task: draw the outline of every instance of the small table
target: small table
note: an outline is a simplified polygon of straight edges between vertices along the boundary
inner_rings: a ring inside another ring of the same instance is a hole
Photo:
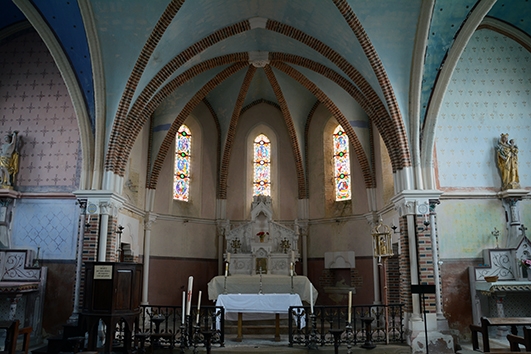
[[[302,302],[298,294],[222,294],[217,297],[216,306],[223,306],[225,309],[225,313],[238,313],[238,332],[237,341],[242,341],[242,313],[275,314],[276,323],[275,340],[280,342],[279,317],[280,313],[287,313],[290,306],[302,306]]]

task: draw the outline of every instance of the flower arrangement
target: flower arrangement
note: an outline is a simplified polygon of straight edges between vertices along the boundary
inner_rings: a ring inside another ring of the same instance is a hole
[[[260,242],[263,242],[266,236],[269,235],[269,232],[267,232],[261,231],[257,233],[258,238],[259,236]]]

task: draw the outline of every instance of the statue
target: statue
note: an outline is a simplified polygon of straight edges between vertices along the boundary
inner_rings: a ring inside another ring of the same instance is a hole
[[[0,180],[1,188],[12,189],[13,187],[14,178],[19,169],[19,155],[17,149],[17,139],[18,131],[14,131],[12,134],[8,134],[4,136],[4,143],[2,144],[0,156]]]
[[[518,148],[513,139],[508,142],[508,134],[502,133],[499,140],[496,148],[497,154],[497,164],[500,171],[502,182],[502,190],[513,189],[520,189],[518,170]]]

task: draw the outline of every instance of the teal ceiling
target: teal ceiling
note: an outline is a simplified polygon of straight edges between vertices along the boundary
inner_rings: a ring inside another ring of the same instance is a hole
[[[32,5],[53,32],[72,65],[94,125],[94,89],[92,55],[99,55],[102,63],[107,126],[115,115],[126,85],[140,54],[159,19],[169,4],[170,0],[87,0],[94,20],[93,24],[97,38],[90,38],[99,44],[100,53],[90,53],[84,20],[77,1],[53,0],[15,0]],[[388,106],[379,81],[357,38],[332,0],[186,0],[169,25],[147,62],[133,96],[133,103],[153,77],[173,58],[207,36],[223,28],[245,20],[258,17],[277,21],[290,26],[319,41],[356,69],[384,104]],[[349,5],[358,18],[385,70],[406,126],[409,118],[408,105],[410,101],[409,92],[414,45],[423,0],[348,0]],[[421,122],[430,102],[431,95],[441,67],[457,35],[470,14],[477,5],[478,0],[435,0],[432,11],[422,77],[421,108]],[[209,59],[226,54],[241,52],[270,52],[292,54],[311,59],[338,73],[354,84],[331,60],[299,41],[263,28],[255,28],[213,44],[169,74],[166,82],[192,67]],[[289,99],[288,105],[299,131],[316,100],[307,89],[276,69],[275,74],[280,77],[280,85]],[[531,5],[528,0],[506,0],[496,2],[488,15],[517,28],[529,35],[531,31]],[[222,83],[209,93],[207,97],[222,124],[228,124],[245,70]],[[244,104],[260,100],[276,102],[276,98],[263,71],[259,69],[252,81]],[[2,4],[0,15],[0,30],[25,20],[25,16],[11,0],[0,0]],[[183,98],[189,96],[223,68],[206,71],[180,89]],[[318,86],[328,87],[327,92],[342,90],[319,74],[306,70],[304,75]],[[345,107],[353,106],[348,102],[340,102]],[[342,95],[334,95],[343,99],[353,99]],[[357,117],[346,117],[354,122]],[[176,93],[170,99],[180,96]]]

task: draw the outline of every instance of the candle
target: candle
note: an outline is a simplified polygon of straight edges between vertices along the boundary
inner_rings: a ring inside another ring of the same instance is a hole
[[[184,290],[182,293],[182,322],[183,326],[185,322],[185,304],[186,294]]]
[[[229,264],[227,263],[226,262],[225,269],[225,277],[229,276],[228,275],[228,268]]]
[[[291,262],[294,263],[295,263],[295,251],[292,250],[291,253]]]
[[[193,280],[193,276],[190,276],[188,282],[187,300],[186,315],[188,316],[190,315],[191,305],[192,292]]]
[[[202,292],[200,289],[198,297],[198,301],[197,314],[196,323],[199,324],[200,314],[200,308]]]
[[[352,298],[352,291],[349,291],[348,300],[348,323],[352,322],[351,321],[351,314]]]
[[[314,311],[313,304],[313,289],[310,289],[310,299],[311,313],[313,316]]]
[[[290,275],[293,276],[293,263],[294,262],[290,263]]]
[[[226,259],[227,263],[230,263],[230,255],[231,257],[230,252],[227,252],[227,258]]]

